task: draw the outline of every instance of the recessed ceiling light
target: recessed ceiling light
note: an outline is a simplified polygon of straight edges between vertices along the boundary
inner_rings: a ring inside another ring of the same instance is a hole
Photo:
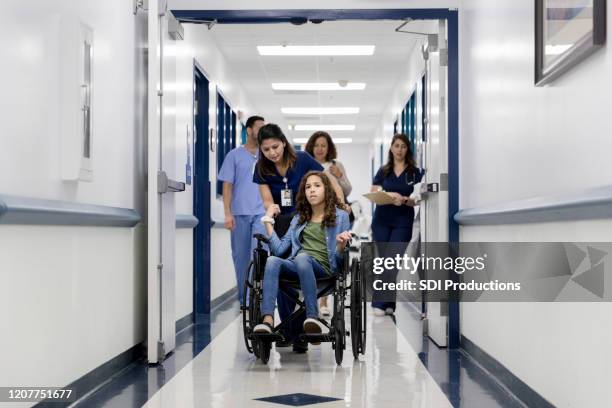
[[[327,45],[305,46],[294,46],[288,45],[284,46],[257,46],[257,49],[260,55],[265,56],[370,56],[374,54],[375,49],[375,45]]]
[[[333,91],[356,90],[364,90],[366,86],[366,83],[348,82],[345,86],[341,86],[338,82],[333,82],[329,83],[272,83],[272,87],[274,90],[291,91]]]
[[[333,142],[336,144],[341,144],[352,143],[352,138],[332,138]],[[292,138],[293,142],[297,144],[303,144],[307,143],[308,139],[309,138]]]
[[[290,108],[286,107],[281,109],[282,114],[308,115],[332,115],[351,114],[355,114],[359,113],[360,108],[356,107],[328,107],[324,108],[314,107],[303,107]]]
[[[316,131],[320,130],[325,131],[351,131],[355,130],[356,126],[354,125],[339,125],[331,124],[327,125],[321,124],[298,124],[294,125],[288,125],[289,130],[302,131]]]

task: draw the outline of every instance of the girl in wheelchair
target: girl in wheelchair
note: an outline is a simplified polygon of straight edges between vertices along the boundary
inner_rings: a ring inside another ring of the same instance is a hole
[[[291,279],[299,279],[301,289],[303,293],[306,312],[306,319],[302,325],[306,334],[321,334],[326,327],[318,320],[317,287],[316,279],[331,276],[341,267],[342,252],[351,238],[348,214],[339,208],[337,199],[328,176],[320,171],[310,171],[302,179],[297,193],[296,206],[297,213],[291,221],[288,232],[280,239],[273,229],[274,216],[281,212],[277,204],[269,205],[266,215],[262,219],[270,240],[269,245],[272,255],[267,259],[263,281],[263,299],[261,310],[263,322],[254,327],[254,333],[272,333],[274,325],[273,317],[280,277]],[[290,256],[286,259],[280,257],[290,249]]]

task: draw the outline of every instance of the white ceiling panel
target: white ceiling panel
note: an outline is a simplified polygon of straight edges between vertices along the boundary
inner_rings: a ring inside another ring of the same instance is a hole
[[[388,99],[407,65],[409,58],[415,47],[415,41],[420,37],[394,32],[401,22],[397,21],[333,21],[320,24],[307,24],[299,26],[288,24],[216,25],[211,32],[219,48],[238,77],[251,102],[267,121],[279,124],[288,137],[307,137],[313,132],[288,130],[288,125],[302,124],[356,124],[356,131],[341,131],[331,132],[334,137],[352,137],[355,143],[366,143],[370,141],[388,103]],[[319,57],[287,56],[259,56],[256,45],[286,45],[376,45],[374,56],[329,56]],[[362,91],[289,92],[272,90],[271,82],[337,82],[341,80],[367,83],[366,89]],[[360,114],[311,116],[285,115],[281,113],[281,107],[340,107],[353,106],[360,108]],[[410,22],[410,30],[424,32],[423,22]]]

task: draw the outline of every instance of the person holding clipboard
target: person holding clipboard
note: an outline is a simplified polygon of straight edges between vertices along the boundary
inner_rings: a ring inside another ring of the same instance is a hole
[[[388,155],[387,163],[379,169],[373,180],[372,193],[383,191],[387,194],[370,194],[365,196],[380,203],[376,207],[372,223],[373,240],[377,243],[403,243],[398,245],[379,246],[379,256],[394,257],[398,254],[402,255],[411,239],[415,213],[414,208],[416,201],[410,197],[414,190],[414,186],[421,182],[424,173],[422,169],[417,168],[410,148],[410,142],[405,134],[395,134],[392,140]],[[383,297],[380,292],[374,291],[372,305],[375,315],[381,316],[395,313],[396,301],[390,301],[388,292]],[[396,281],[397,270],[391,270],[385,272],[381,277],[383,281],[390,282]]]

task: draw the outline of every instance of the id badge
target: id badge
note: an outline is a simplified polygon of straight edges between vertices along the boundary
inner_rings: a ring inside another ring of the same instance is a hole
[[[291,207],[292,205],[292,190],[290,189],[282,189],[281,192],[281,206],[284,207]]]

